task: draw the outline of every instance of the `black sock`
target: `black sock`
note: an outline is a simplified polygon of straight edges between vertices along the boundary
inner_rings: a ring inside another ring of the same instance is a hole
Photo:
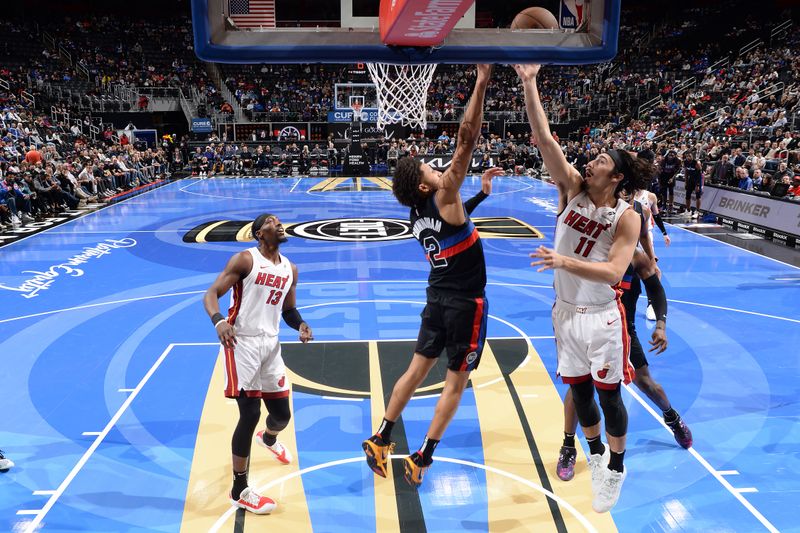
[[[610,451],[610,459],[608,467],[611,470],[618,472],[623,472],[623,463],[625,451],[619,453]]]
[[[241,472],[233,472],[233,487],[231,493],[231,498],[235,500],[239,499],[242,491],[248,486],[247,471]]]
[[[663,412],[664,421],[669,425],[676,423],[680,418],[679,414],[671,407],[669,409]]]
[[[395,424],[395,422],[387,420],[388,419],[384,418],[376,434],[380,436],[385,443],[390,442],[391,434],[393,428]]]
[[[594,438],[587,438],[587,442],[589,446],[590,450],[590,454],[595,455],[602,455],[605,451],[605,446],[601,440],[599,435]]]
[[[426,436],[424,441],[418,452],[422,457],[423,461],[423,465],[428,465],[433,462],[432,457],[435,449],[440,441],[439,440],[431,439]]]
[[[273,446],[277,441],[277,435],[273,435],[269,433],[266,431],[264,431],[263,436],[263,442],[269,446]]]
[[[575,435],[574,433],[570,433],[564,432],[564,438],[563,443],[562,445],[566,447],[575,447],[575,441],[574,439]]]

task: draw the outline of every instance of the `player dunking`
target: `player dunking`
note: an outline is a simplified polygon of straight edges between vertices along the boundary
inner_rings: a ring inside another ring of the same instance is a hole
[[[431,463],[434,451],[456,411],[470,374],[479,364],[486,334],[488,303],[485,297],[486,271],[482,245],[477,230],[471,222],[459,192],[470,166],[474,149],[481,132],[484,98],[491,71],[489,65],[478,65],[476,83],[458,133],[458,143],[449,168],[443,174],[410,157],[400,158],[393,178],[393,193],[400,203],[410,208],[410,218],[414,235],[422,246],[431,265],[427,298],[414,355],[407,370],[395,385],[382,422],[376,433],[362,444],[369,465],[376,474],[386,477],[388,458],[394,444],[391,440],[392,429],[410,398],[428,374],[443,350],[447,350],[448,368],[444,387],[426,436],[420,449],[404,460],[405,478],[413,487],[418,487]],[[502,169],[493,168],[487,171],[490,176],[502,174]]]
[[[260,404],[262,399],[268,412],[265,429],[258,432],[256,439],[279,463],[288,464],[293,460],[290,453],[276,438],[290,420],[289,386],[281,353],[278,332],[281,315],[290,327],[299,330],[302,343],[313,339],[312,332],[295,307],[296,303],[297,267],[279,252],[279,245],[287,240],[280,220],[274,215],[262,214],[252,223],[252,233],[258,245],[234,255],[205,294],[204,304],[225,351],[226,378],[225,397],[237,399],[239,418],[232,440],[233,484],[229,499],[233,505],[257,514],[267,514],[277,506],[274,501],[258,494],[248,486],[247,478],[252,439],[260,417]],[[219,311],[219,298],[228,292],[233,287],[232,303],[226,319]]]
[[[532,255],[540,271],[553,269],[556,298],[552,315],[557,344],[558,372],[571,389],[578,417],[590,448],[589,464],[592,474],[593,510],[607,513],[616,503],[627,472],[623,466],[627,429],[627,412],[621,398],[621,383],[633,380],[633,370],[628,359],[629,347],[624,311],[616,288],[632,259],[640,228],[638,216],[620,197],[622,189],[636,190],[653,173],[649,162],[631,157],[627,152],[613,150],[601,154],[586,165],[585,180],[567,161],[559,145],[550,135],[548,122],[540,101],[536,81],[539,65],[516,65],[516,69],[523,83],[527,114],[546,166],[559,189],[559,205],[554,250],[541,246]],[[604,415],[608,447],[600,439],[600,418],[594,392],[596,387]]]
[[[635,371],[634,384],[662,409],[664,420],[671,429],[678,444],[684,448],[689,448],[692,444],[692,434],[678,413],[675,411],[661,385],[653,379],[649,371],[649,364],[635,329],[635,320],[636,306],[641,290],[640,279],[643,279],[648,297],[653,301],[658,319],[650,341],[651,347],[650,351],[659,354],[667,350],[668,342],[666,331],[667,301],[665,292],[658,276],[646,221],[650,210],[637,201],[633,201],[633,206],[641,218],[640,242],[644,248],[637,248],[632,261],[618,287],[623,291],[621,298],[625,311],[627,332],[631,340],[630,360]],[[556,469],[558,477],[566,482],[574,477],[574,468],[577,452],[574,440],[578,422],[570,389],[564,400],[564,440],[560,451]]]

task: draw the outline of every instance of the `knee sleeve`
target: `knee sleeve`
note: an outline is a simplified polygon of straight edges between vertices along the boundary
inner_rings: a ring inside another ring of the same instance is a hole
[[[621,389],[619,386],[613,390],[608,390],[598,389],[598,393],[605,418],[606,432],[613,437],[621,437],[626,435],[628,423],[628,415],[621,396]]]
[[[259,421],[260,415],[260,402],[258,398],[252,398],[246,397],[243,393],[236,399],[239,409],[239,420],[233,434],[232,441],[232,454],[241,457],[249,457],[252,443],[252,438]]]
[[[268,415],[266,423],[268,428],[271,433],[275,434],[284,429],[288,424],[291,418],[289,398],[267,399],[263,400],[268,411]]]
[[[590,379],[584,382],[570,385],[571,388],[577,416],[582,427],[590,427],[596,425],[600,420],[599,410],[597,404],[594,399],[594,385]]]

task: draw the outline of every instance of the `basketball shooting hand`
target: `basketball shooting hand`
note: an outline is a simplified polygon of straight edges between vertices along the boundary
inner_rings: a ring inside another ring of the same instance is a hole
[[[541,272],[552,269],[563,268],[565,263],[563,256],[550,249],[540,245],[536,252],[530,254],[530,258],[537,258],[538,260],[531,263],[533,267],[540,266],[542,267],[537,269],[537,272]]]
[[[505,171],[501,168],[497,167],[493,167],[486,170],[481,177],[482,192],[487,195],[490,195],[492,191],[492,181],[494,177],[505,174]]]
[[[493,68],[493,64],[476,64],[477,70],[477,80],[487,80],[490,78]]]
[[[535,64],[515,64],[513,67],[523,82],[533,81],[536,78],[541,67],[541,65]]]
[[[311,340],[313,340],[313,334],[311,328],[305,323],[300,324],[299,333],[300,331],[299,339],[302,343],[306,343]]]
[[[220,321],[216,328],[217,333],[220,341],[223,347],[233,349],[237,343],[235,335],[235,328],[225,321]]]
[[[649,342],[652,347],[649,351],[650,352],[656,351],[656,355],[663,353],[667,349],[668,341],[666,333],[664,327],[657,327],[653,332],[651,338]]]

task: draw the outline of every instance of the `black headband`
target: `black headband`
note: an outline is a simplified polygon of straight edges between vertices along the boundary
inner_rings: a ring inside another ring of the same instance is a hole
[[[251,229],[252,236],[257,240],[256,232],[257,232],[268,218],[274,216],[274,215],[267,213],[260,215],[253,221]]]
[[[616,172],[623,172],[623,168],[625,165],[624,161],[619,151],[615,149],[607,150],[607,153],[614,163]]]

